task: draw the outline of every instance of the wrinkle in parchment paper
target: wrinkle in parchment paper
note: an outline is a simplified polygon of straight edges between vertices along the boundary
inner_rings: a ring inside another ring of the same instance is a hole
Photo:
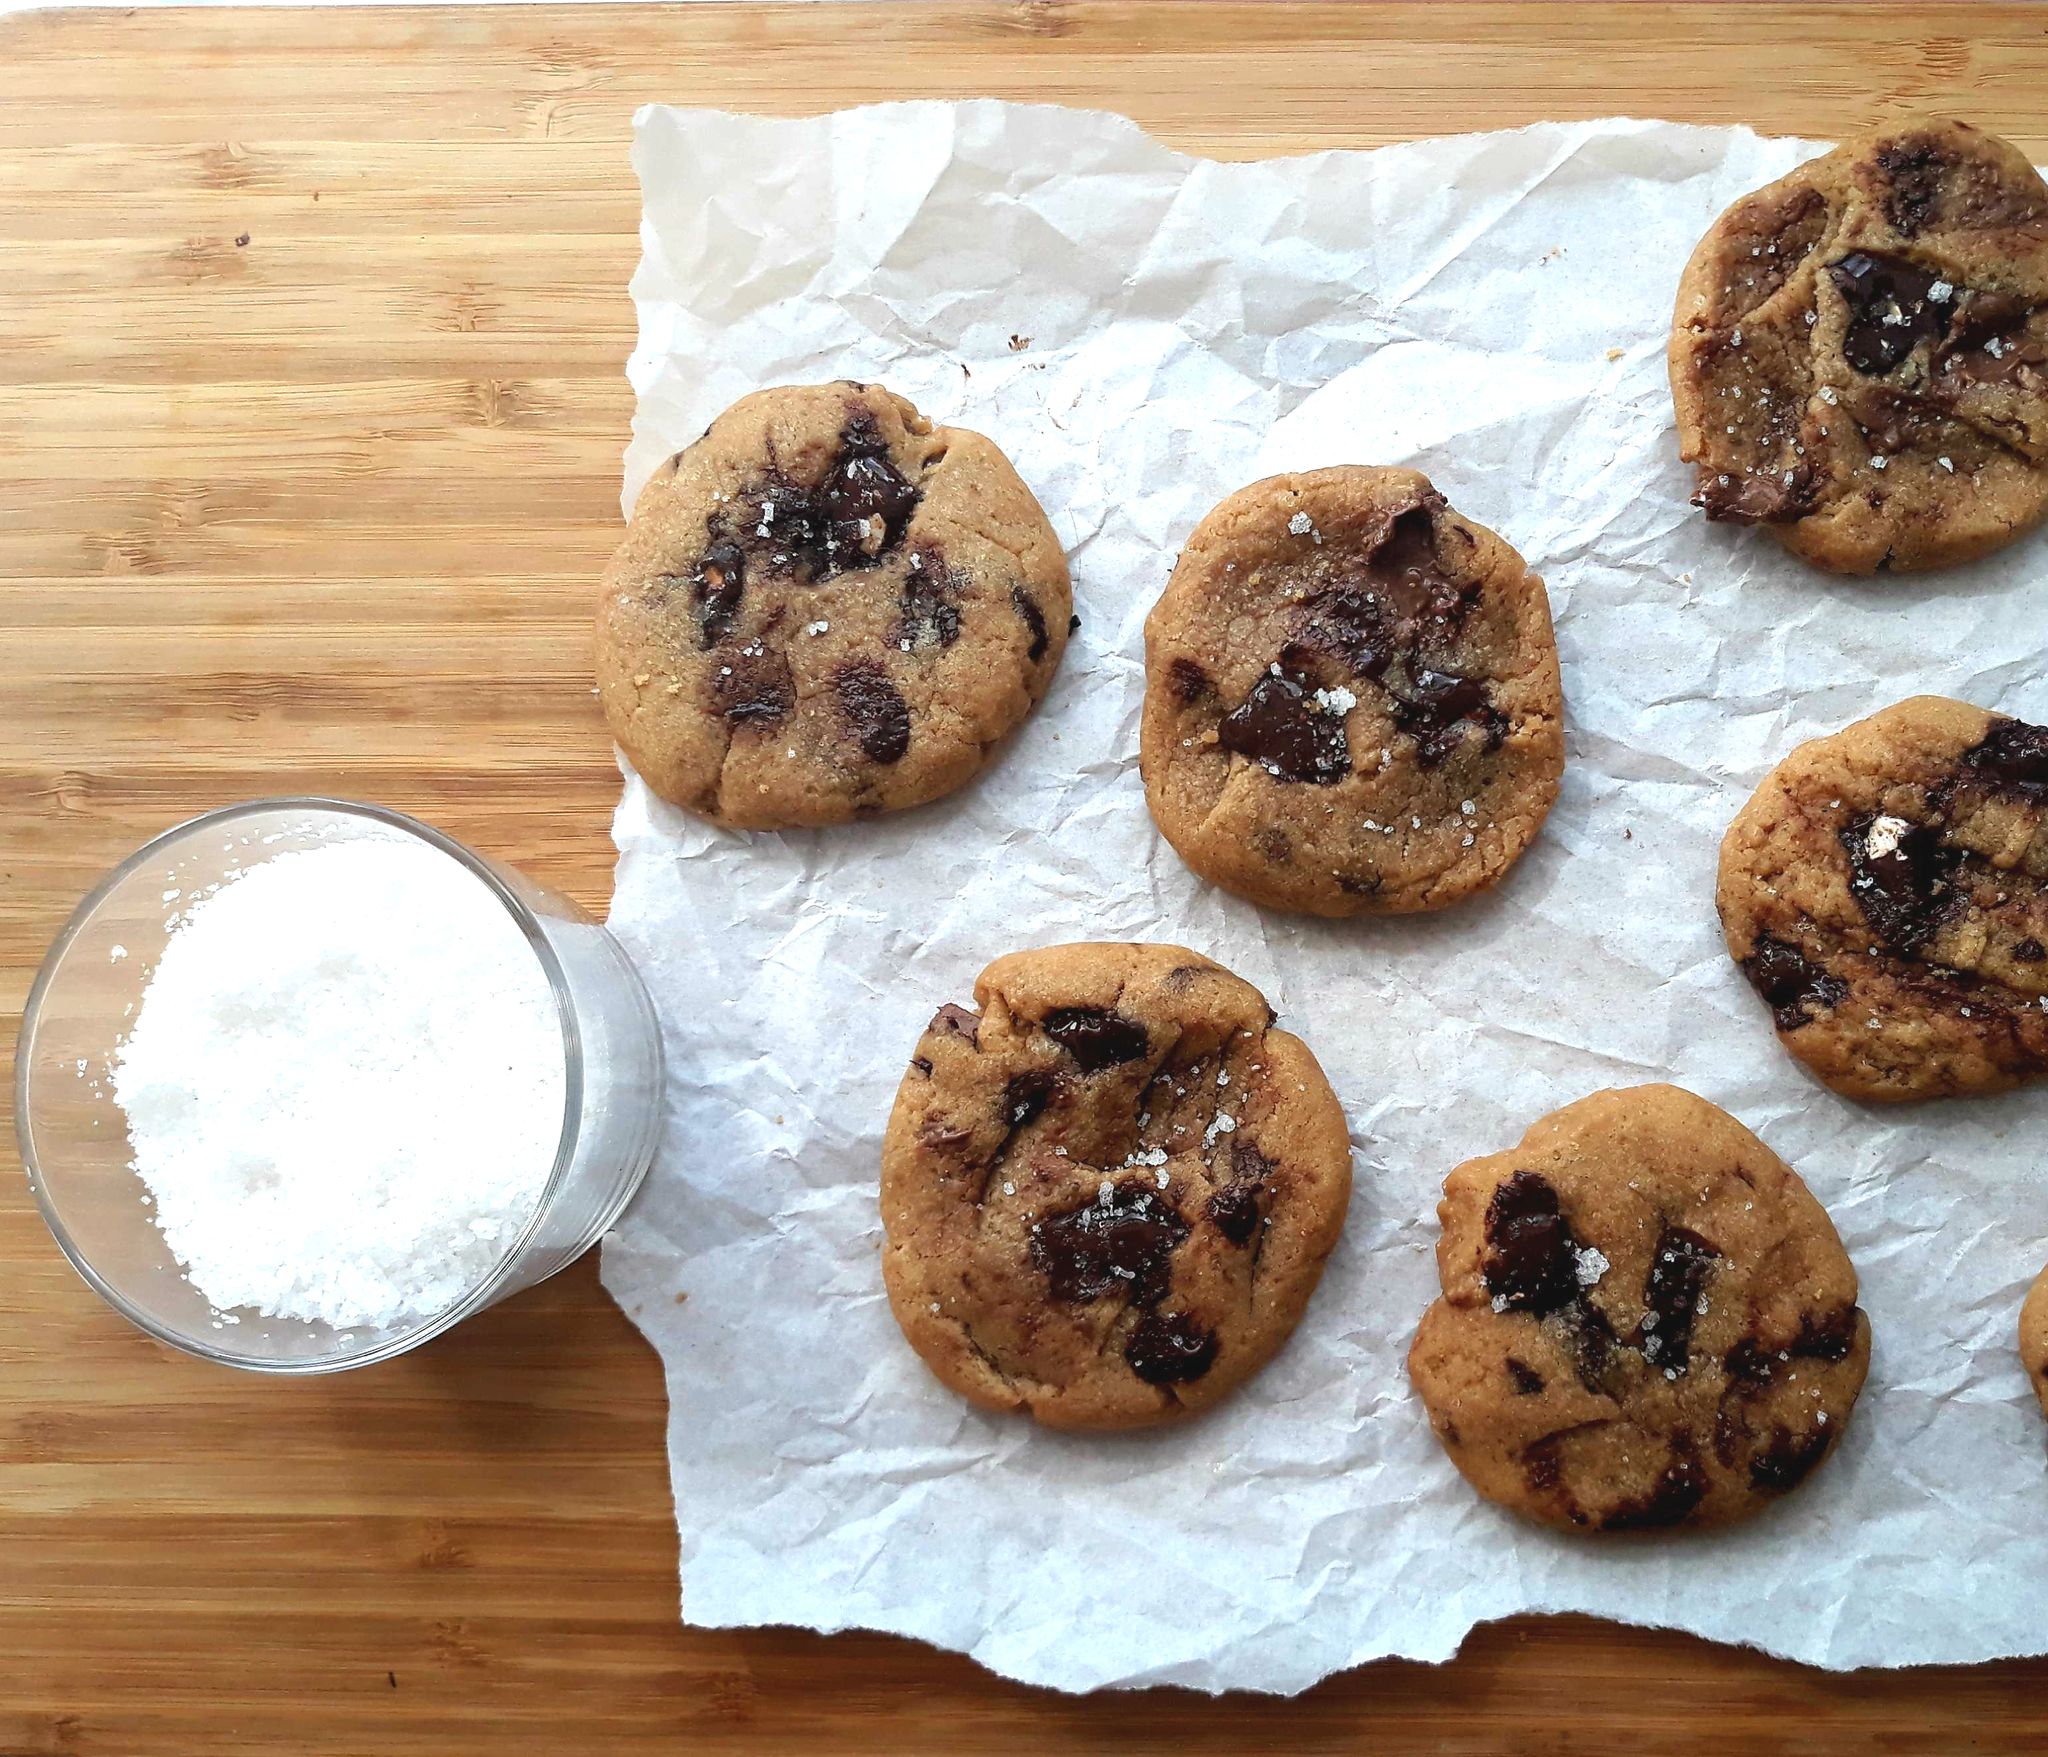
[[[740,835],[693,822],[626,777],[613,925],[649,976],[677,1065],[656,1172],[604,1252],[605,1281],[665,1358],[686,1615],[692,1622],[889,1629],[967,1652],[998,1672],[1068,1690],[1151,1683],[1289,1691],[1378,1655],[1445,1659],[1478,1620],[1570,1609],[1745,1642],[1829,1667],[1975,1660],[2048,1648],[2048,1439],[2013,1348],[2019,1298],[2048,1250],[2038,1093],[1882,1113],[1840,1101],[1797,1070],[1721,948],[1711,899],[1718,837],[1759,776],[1795,744],[1921,689],[2047,718],[2048,570],[2038,541],[1966,570],[1867,585],[1821,578],[1756,533],[1706,527],[1676,457],[1662,352],[1679,267],[1718,210],[1818,149],[1743,133],[1610,121],[1234,166],[1183,158],[1112,116],[982,102],[888,106],[797,122],[647,109],[634,148],[645,197],[628,493],[732,399],[761,385],[844,376],[884,380],[934,417],[994,435],[1041,498],[1071,554],[1082,626],[1045,705],[979,782],[929,809],[818,833]],[[1272,1367],[1208,1419],[1135,1437],[1066,1437],[971,1410],[931,1380],[890,1321],[879,1277],[878,1142],[921,1024],[1001,951],[1077,938],[1170,939],[1217,957],[1261,987],[1320,1057],[1351,1118],[1359,1176],[1346,1234],[1298,1334]],[[1444,1172],[1596,1087],[1671,1079],[1730,1109],[1798,1167],[1834,1216],[1859,1267],[1876,1341],[1871,1381],[1837,1458],[1800,1493],[1743,1529],[1624,1542],[1579,1541],[1527,1527],[1471,1495],[1432,1439],[1402,1361],[1435,1282],[1435,1206]],[[1189,528],[1218,497],[1263,473],[1344,461],[1413,464],[1549,580],[1571,728],[1563,795],[1539,842],[1494,893],[1434,918],[1332,924],[1265,913],[1196,882],[1151,827],[1136,769],[1142,622]]]

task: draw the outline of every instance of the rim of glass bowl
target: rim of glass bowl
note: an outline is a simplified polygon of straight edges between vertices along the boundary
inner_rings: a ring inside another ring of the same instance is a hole
[[[158,833],[117,864],[75,907],[38,969],[25,1005],[16,1048],[15,1129],[19,1151],[40,1211],[59,1247],[83,1279],[115,1310],[155,1339],[195,1357],[258,1372],[298,1376],[350,1369],[394,1357],[426,1342],[491,1303],[512,1265],[524,1255],[567,1176],[578,1140],[584,1070],[582,1036],[562,967],[534,912],[481,856],[431,825],[390,808],[322,796],[286,795],[244,801],[199,814]],[[29,1090],[36,1027],[45,992],[73,942],[109,896],[130,874],[173,845],[251,816],[280,813],[355,818],[398,831],[448,856],[481,881],[518,927],[542,968],[554,998],[564,1054],[563,1114],[553,1164],[525,1225],[478,1280],[442,1310],[368,1344],[301,1359],[282,1360],[256,1356],[172,1331],[143,1312],[95,1269],[59,1218],[35,1151],[30,1123]]]

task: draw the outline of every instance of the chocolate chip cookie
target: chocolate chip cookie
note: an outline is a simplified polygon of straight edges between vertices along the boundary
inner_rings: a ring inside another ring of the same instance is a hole
[[[1211,1405],[1262,1367],[1296,1326],[1343,1224],[1351,1181],[1345,1116],[1314,1058],[1249,984],[1197,953],[1166,945],[1076,944],[1010,954],[989,965],[974,985],[977,1011],[944,1005],[924,1033],[898,1093],[884,1142],[881,1192],[888,1296],[904,1335],[942,1382],[981,1406],[1029,1413],[1053,1427],[1115,1429],[1169,1421]]]
[[[1698,465],[1697,503],[1711,519],[1766,525],[1787,548],[1824,570],[1853,574],[1938,567],[1988,553],[2030,528],[2048,508],[2048,188],[2016,147],[1958,121],[1928,121],[1871,135],[1843,146],[1730,207],[1702,240],[1681,279],[1669,359],[1683,458]]]
[[[1527,847],[1556,798],[1564,759],[1558,658],[1543,584],[1502,539],[1456,514],[1422,474],[1401,468],[1339,467],[1265,479],[1229,496],[1197,525],[1146,625],[1146,687],[1140,759],[1149,807],[1160,830],[1197,874],[1259,904],[1328,916],[1437,910],[1495,882]]]
[[[930,801],[965,783],[1045,694],[1068,640],[1072,596],[1065,558],[1043,511],[996,445],[975,432],[932,426],[908,402],[876,386],[842,383],[772,389],[741,399],[649,481],[605,577],[596,663],[599,688],[613,735],[651,787],[666,799],[718,823],[757,829],[825,825]]]
[[[2020,1349],[2023,1363],[2042,1405],[2044,1414],[2048,1414],[2048,1270],[2044,1270],[2033,1286],[2022,1310],[2019,1329]]]
[[[1723,839],[1717,900],[1728,950],[1773,1014],[1780,1042],[1833,1089],[1859,1099],[1901,1100],[2002,1090],[2041,1076],[2048,1060],[2048,730],[1945,698],[1919,696],[1794,751],[1762,783]]]
[[[1450,1459],[1480,1494],[1546,1525],[1608,1532],[1720,1524],[1749,1516],[1804,1480],[1826,1456],[1847,1421],[1867,1372],[1870,1339],[1853,1268],[1826,1213],[1796,1174],[1735,1119],[1687,1091],[1659,1085],[1597,1093],[1536,1122],[1516,1149],[1461,1164],[1446,1179],[1438,1262],[1443,1294],[1426,1312],[1409,1356],[1410,1374]]]

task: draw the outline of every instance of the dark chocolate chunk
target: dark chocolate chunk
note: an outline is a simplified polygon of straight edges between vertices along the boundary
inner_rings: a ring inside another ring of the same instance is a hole
[[[1672,1454],[1657,1484],[1648,1496],[1625,1501],[1610,1511],[1601,1521],[1602,1529],[1618,1531],[1662,1529],[1682,1523],[1705,1499],[1710,1485],[1691,1436],[1682,1431],[1674,1438]]]
[[[892,639],[900,649],[906,641],[912,648],[951,647],[958,639],[962,628],[959,598],[966,583],[965,577],[944,566],[935,551],[919,551],[912,559],[922,562],[907,575],[899,595],[898,623]]]
[[[937,1010],[927,1029],[941,1034],[963,1036],[978,1046],[979,1014],[948,1002]]]
[[[1518,1395],[1533,1395],[1543,1392],[1546,1383],[1541,1374],[1516,1358],[1511,1356],[1505,1358],[1507,1371]]]
[[[1711,520],[1747,525],[1796,521],[1814,510],[1816,475],[1811,461],[1801,458],[1782,467],[1717,473],[1704,480],[1691,499]]]
[[[1049,636],[1043,614],[1037,602],[1025,589],[1022,584],[1012,584],[1011,600],[1030,637],[1027,652],[1028,661],[1035,664],[1043,657],[1048,648]]]
[[[1884,179],[1883,209],[1892,227],[1905,237],[1912,237],[1925,227],[1940,205],[1942,175],[1951,167],[1946,157],[1929,142],[1899,142],[1885,144],[1875,155],[1875,167]]]
[[[1797,1438],[1786,1426],[1776,1425],[1766,1448],[1752,1457],[1749,1472],[1752,1485],[1773,1492],[1787,1491],[1801,1483],[1827,1453],[1832,1440],[1831,1431],[1824,1426]]]
[[[1276,779],[1330,786],[1344,779],[1351,770],[1343,717],[1312,702],[1300,677],[1271,671],[1262,674],[1242,703],[1221,721],[1218,737],[1224,748],[1253,759]]]
[[[1529,1311],[1539,1315],[1562,1308],[1580,1297],[1572,1233],[1563,1217],[1555,1189],[1539,1175],[1520,1170],[1496,1188],[1488,1206],[1485,1223],[1487,1249],[1482,1266],[1487,1288],[1504,1309]]]
[[[1920,341],[1944,336],[1953,312],[1954,292],[1940,301],[1929,296],[1941,278],[1905,260],[1856,250],[1829,266],[1829,275],[1850,306],[1850,319],[1843,340],[1843,355],[1852,367],[1869,377],[1889,371],[1905,358]]]
[[[1260,1192],[1274,1169],[1273,1162],[1248,1141],[1233,1137],[1231,1158],[1232,1176],[1229,1183],[1213,1192],[1206,1206],[1207,1217],[1230,1243],[1242,1247],[1251,1241],[1261,1222]]]
[[[1810,1023],[1816,1013],[1837,1007],[1848,994],[1848,983],[1806,957],[1797,947],[1768,935],[1759,935],[1755,950],[1741,962],[1742,970],[1758,994],[1771,1006],[1779,1029],[1792,1032]]]
[[[1054,1090],[1055,1076],[1048,1071],[1032,1070],[1012,1076],[1006,1084],[1002,1107],[1003,1120],[1010,1129],[1021,1128],[1036,1119],[1044,1110]]]
[[[1168,1289],[1171,1255],[1187,1237],[1190,1229],[1177,1210],[1149,1180],[1110,1185],[1108,1196],[1045,1217],[1032,1229],[1030,1251],[1035,1266],[1047,1277],[1054,1298],[1080,1304],[1120,1292],[1142,1306],[1156,1303]]]
[[[2017,942],[2012,948],[2011,955],[2014,961],[2022,963],[2036,963],[2048,958],[2048,948],[2038,939],[2030,936]]]
[[[695,570],[690,591],[698,613],[700,642],[707,650],[726,638],[738,612],[744,589],[744,551],[734,542],[717,540],[707,547]]]
[[[1184,657],[1176,657],[1170,662],[1167,672],[1168,687],[1175,698],[1184,703],[1197,703],[1213,693],[1213,683],[1205,669],[1196,662]]]
[[[862,660],[842,665],[831,678],[842,712],[850,723],[863,754],[876,763],[892,764],[904,757],[912,735],[909,709],[902,695],[879,666]]]
[[[920,492],[890,463],[885,443],[866,408],[856,408],[841,436],[841,454],[820,491],[819,504],[827,525],[826,541],[832,568],[864,565],[900,541]]]
[[[714,707],[731,725],[774,724],[786,718],[795,704],[795,688],[786,656],[779,650],[768,650],[756,641],[731,652],[727,663],[722,664],[710,681]]]
[[[1394,690],[1393,715],[1396,725],[1416,738],[1419,760],[1427,767],[1440,763],[1461,743],[1463,726],[1470,722],[1480,730],[1486,751],[1498,748],[1505,736],[1506,720],[1492,705],[1485,681],[1424,668],[1416,670],[1406,690]]]
[[[1978,744],[1965,753],[1962,760],[1977,778],[2032,801],[2048,801],[2048,728],[2011,718],[1997,718]]]
[[[926,1058],[920,1056],[911,1058],[911,1066],[925,1076],[930,1077],[933,1071],[933,1064]]]
[[[1533,1491],[1543,1495],[1558,1487],[1561,1479],[1561,1434],[1550,1434],[1531,1444],[1524,1453],[1525,1478]]]
[[[1838,1362],[1846,1358],[1854,1347],[1858,1333],[1858,1307],[1844,1306],[1817,1318],[1803,1316],[1800,1330],[1789,1352],[1799,1357]]]
[[[1666,1226],[1655,1248],[1645,1287],[1646,1314],[1637,1346],[1649,1361],[1668,1372],[1683,1374],[1689,1369],[1691,1334],[1709,1275],[1720,1254],[1700,1235],[1684,1227]]]
[[[1395,517],[1370,563],[1376,598],[1385,605],[1395,644],[1408,651],[1446,641],[1456,633],[1472,600],[1473,587],[1451,576],[1440,564],[1436,515],[1446,504],[1440,495],[1430,494]]]
[[[1045,1033],[1089,1073],[1144,1058],[1150,1048],[1147,1034],[1142,1024],[1098,1007],[1065,1007],[1049,1012],[1041,1025]]]
[[[1852,873],[1850,889],[1870,926],[1885,946],[1902,955],[1916,954],[1934,934],[1959,897],[1949,881],[1961,858],[1960,850],[1947,846],[1938,830],[1876,813],[1865,813],[1840,832]]]
[[[1153,1313],[1147,1314],[1133,1329],[1123,1349],[1126,1362],[1138,1377],[1157,1386],[1199,1380],[1211,1368],[1218,1351],[1217,1340],[1210,1331],[1185,1314]]]
[[[1585,1388],[1594,1392],[1611,1394],[1607,1381],[1613,1351],[1619,1344],[1611,1323],[1602,1311],[1588,1300],[1581,1288],[1574,1301],[1558,1313],[1558,1321],[1571,1350],[1575,1375]]]

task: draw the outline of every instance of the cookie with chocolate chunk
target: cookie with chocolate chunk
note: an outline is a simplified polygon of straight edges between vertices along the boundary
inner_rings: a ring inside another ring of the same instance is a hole
[[[1072,605],[1068,566],[1043,511],[997,446],[977,433],[931,425],[906,401],[877,386],[839,383],[771,389],[741,399],[649,480],[605,577],[596,660],[599,690],[614,738],[657,794],[711,821],[753,829],[825,825],[927,802],[963,785],[1045,694],[1067,643]]]
[[[1437,1255],[1443,1294],[1426,1312],[1409,1355],[1410,1376],[1453,1463],[1480,1494],[1546,1525],[1607,1532],[1724,1524],[1757,1512],[1806,1479],[1841,1435],[1866,1375],[1871,1341],[1852,1266],[1826,1213],[1796,1174],[1733,1117],[1687,1091],[1656,1085],[1597,1093],[1537,1121],[1515,1149],[1463,1163],[1446,1178]]]
[[[2048,187],[2016,147],[1962,122],[1932,120],[1876,133],[1840,147],[1730,207],[1702,240],[1682,277],[1668,358],[1683,459],[1698,466],[1696,501],[1709,518],[1765,526],[1794,553],[1829,571],[1852,574],[1937,567],[1980,556],[2013,540],[2048,512]]]
[[[1265,479],[1229,496],[1196,526],[1146,627],[1146,692],[1141,728],[1141,766],[1148,804],[1160,830],[1197,874],[1259,904],[1328,916],[1437,910],[1497,881],[1533,839],[1556,797],[1563,763],[1562,703],[1557,655],[1544,585],[1502,539],[1456,514],[1422,474],[1399,468],[1339,467]]]
[[[2048,1073],[2048,730],[1942,697],[1916,697],[1794,751],[1763,782],[1730,827],[1722,845],[1717,902],[1728,950],[1773,1015],[1781,1044],[1837,1092],[1864,1100],[1902,1100],[2004,1090]]]
[[[992,963],[975,983],[976,1010],[942,1006],[918,1045],[895,1101],[883,1148],[884,1276],[893,1311],[909,1342],[943,1383],[983,1407],[1024,1411],[1057,1428],[1116,1429],[1166,1422],[1211,1405],[1261,1368],[1294,1330],[1343,1224],[1350,1187],[1350,1151],[1344,1114],[1308,1047],[1273,1024],[1272,1011],[1254,987],[1197,953],[1165,945],[1075,944],[1011,954]]]
[[[2023,1364],[2041,1402],[2044,1414],[2048,1414],[2048,1269],[2034,1283],[2022,1310],[2019,1328],[2019,1341]]]

